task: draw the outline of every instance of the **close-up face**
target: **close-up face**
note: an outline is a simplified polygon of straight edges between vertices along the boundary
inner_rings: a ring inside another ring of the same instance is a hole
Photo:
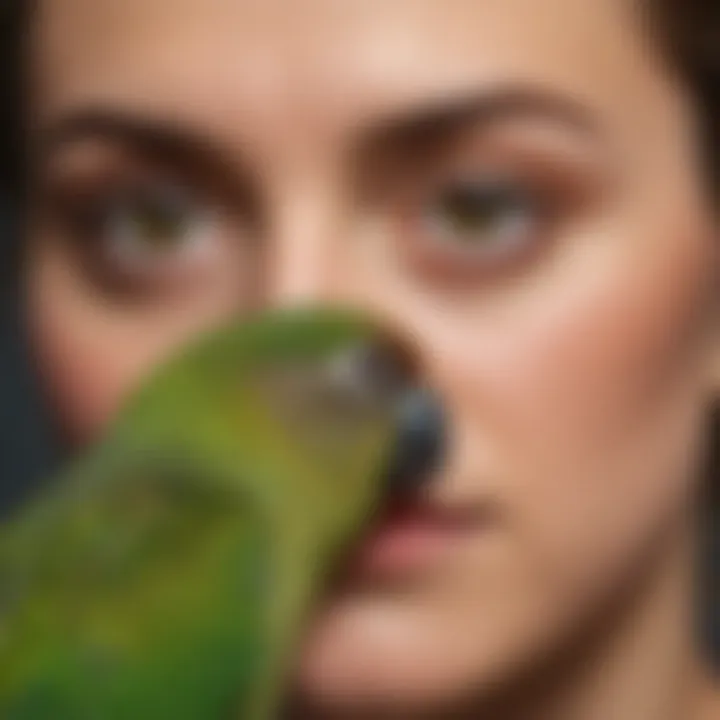
[[[715,241],[712,213],[698,162],[697,134],[690,103],[632,0],[543,0],[541,13],[535,0],[295,0],[281,3],[264,0],[41,0],[32,19],[30,148],[34,155],[26,288],[31,340],[49,399],[69,444],[80,448],[98,438],[133,388],[155,365],[197,333],[230,318],[281,305],[341,303],[375,314],[414,337],[427,375],[444,398],[452,430],[448,462],[428,492],[427,503],[446,529],[411,552],[401,552],[390,542],[365,560],[331,599],[311,633],[297,674],[300,689],[311,702],[332,707],[431,706],[493,684],[563,646],[580,628],[591,625],[683,533],[699,477],[708,409],[713,401]]]

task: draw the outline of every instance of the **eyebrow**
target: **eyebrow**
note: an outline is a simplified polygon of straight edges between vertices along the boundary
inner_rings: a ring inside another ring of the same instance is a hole
[[[108,142],[129,148],[133,152],[159,163],[183,167],[202,172],[229,185],[250,187],[250,174],[245,167],[238,170],[237,163],[231,160],[227,149],[215,144],[208,134],[175,118],[125,108],[119,105],[93,105],[78,107],[38,131],[37,156],[41,159],[49,158],[64,147],[83,142],[94,141]]]
[[[578,99],[551,89],[524,85],[504,86],[458,96],[447,96],[427,102],[422,102],[416,107],[385,117],[379,128],[368,133],[370,147],[393,145],[409,146],[421,150],[423,146],[439,144],[471,128],[486,126],[492,123],[521,119],[526,120],[549,121],[590,139],[598,139],[602,133],[598,122],[591,109]]]

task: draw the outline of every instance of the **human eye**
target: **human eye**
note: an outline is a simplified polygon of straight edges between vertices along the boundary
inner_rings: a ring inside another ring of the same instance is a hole
[[[395,248],[394,255],[418,281],[442,286],[451,291],[532,271],[542,259],[571,242],[610,200],[609,172],[602,155],[582,141],[571,139],[552,128],[517,125],[468,133],[428,153],[417,152],[412,156],[389,154],[389,162],[381,158],[369,174],[376,182],[363,197],[372,217]]]
[[[100,140],[76,140],[48,155],[38,164],[31,188],[33,235],[56,249],[55,253],[85,289],[109,301],[144,305],[219,296],[246,295],[255,268],[250,239],[258,233],[257,218],[245,194],[203,166],[157,156]]]
[[[66,188],[55,196],[51,210],[54,221],[64,240],[71,242],[83,257],[85,266],[98,280],[119,288],[139,291],[162,288],[176,282],[187,281],[201,273],[217,260],[229,230],[221,209],[195,189],[177,180],[163,178],[135,179],[126,178],[121,180],[91,182],[82,187]]]
[[[454,180],[439,188],[419,210],[416,227],[418,235],[417,241],[427,243],[437,251],[452,254],[461,262],[477,263],[498,262],[522,251],[526,244],[532,242],[542,221],[543,213],[539,199],[518,183],[500,178],[478,176]]]
[[[500,272],[509,268],[536,251],[549,235],[553,216],[552,203],[544,189],[535,187],[531,182],[498,173],[480,171],[434,182],[405,205],[399,231],[403,254],[416,268],[446,280],[461,279],[470,280]]]

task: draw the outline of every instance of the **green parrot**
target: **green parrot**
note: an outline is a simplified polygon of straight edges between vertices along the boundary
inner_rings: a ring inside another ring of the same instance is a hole
[[[419,385],[407,352],[369,321],[347,310],[309,309],[269,313],[210,333],[159,369],[129,403],[106,438],[0,528],[0,719],[15,720],[267,720],[278,717],[294,654],[305,624],[333,569],[384,501],[397,459],[403,407],[417,403]]]

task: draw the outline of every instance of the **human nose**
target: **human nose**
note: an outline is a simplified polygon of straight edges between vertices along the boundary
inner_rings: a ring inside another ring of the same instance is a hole
[[[350,260],[353,222],[351,209],[337,188],[330,182],[311,182],[306,179],[288,187],[274,204],[262,271],[262,305],[273,308],[303,305],[352,304],[350,288],[353,284],[353,271]]]

